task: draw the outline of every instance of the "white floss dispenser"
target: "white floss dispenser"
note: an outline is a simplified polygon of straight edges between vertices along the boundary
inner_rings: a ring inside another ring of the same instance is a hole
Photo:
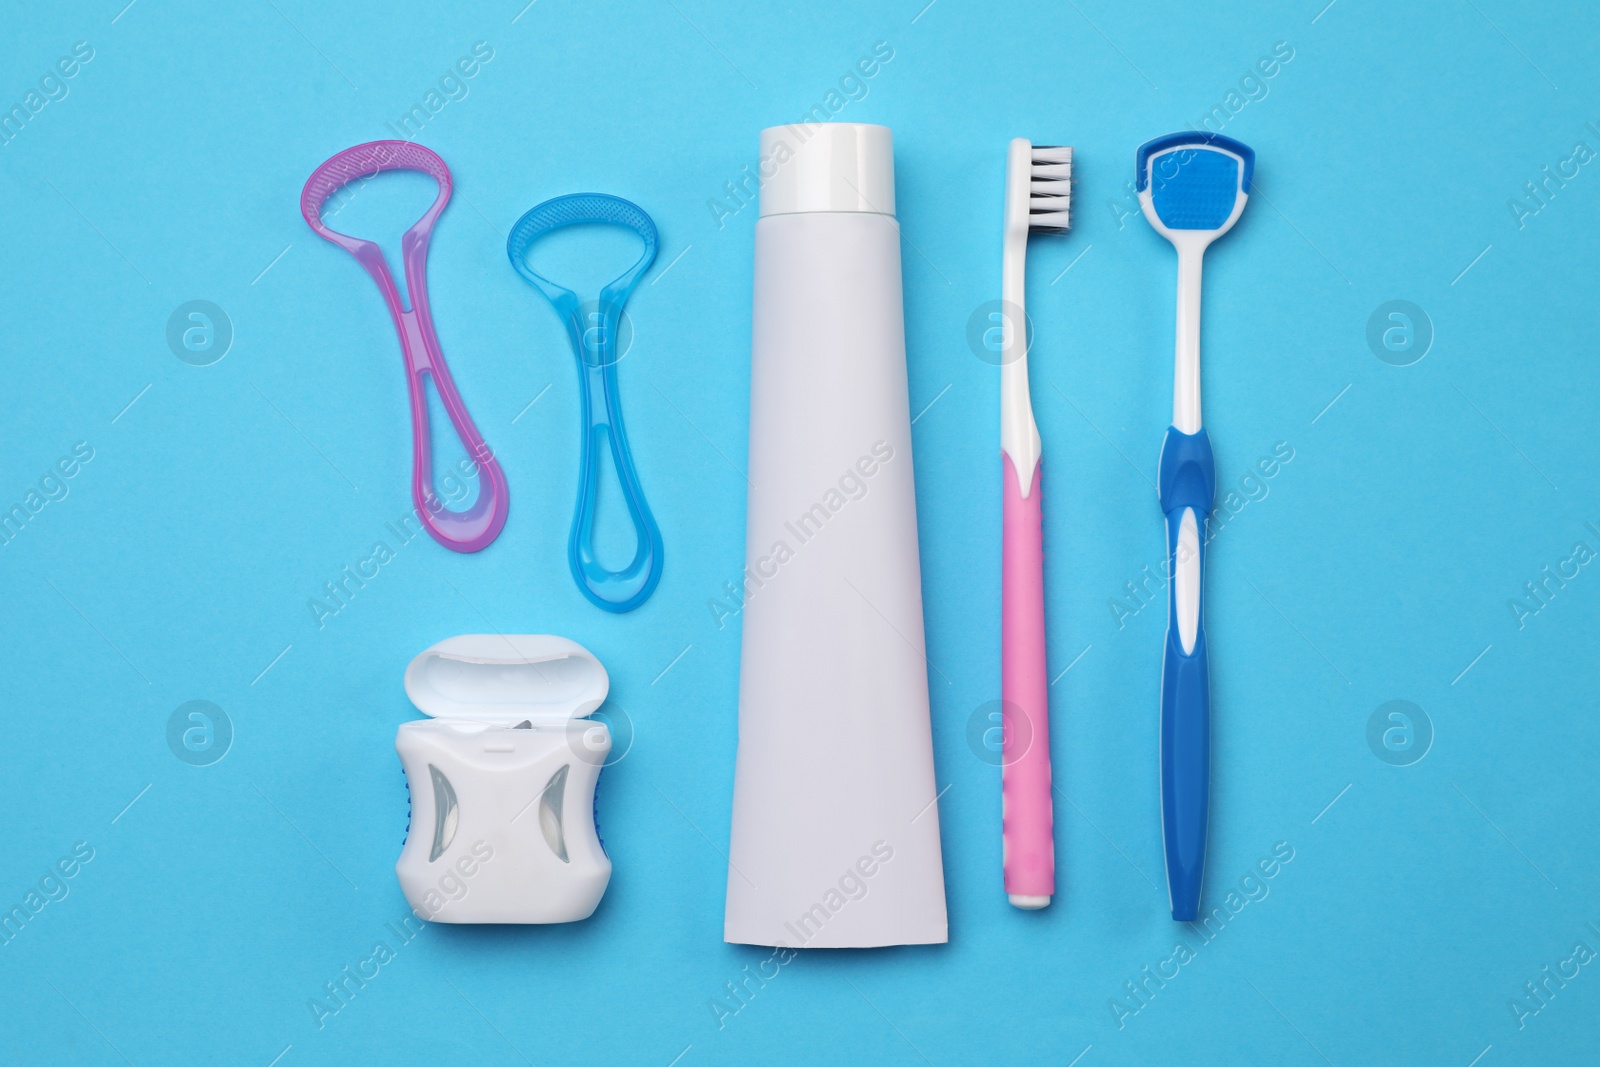
[[[411,804],[409,828],[396,870],[405,897],[418,917],[442,923],[558,923],[585,919],[595,911],[613,870],[594,820],[594,788],[613,741],[606,724],[585,718],[601,706],[608,692],[608,675],[597,659],[578,643],[556,636],[480,634],[451,637],[418,654],[405,671],[405,689],[414,705],[432,718],[401,724],[395,743],[406,776]]]
[[[762,132],[760,213],[755,232],[748,504],[737,753],[724,940],[764,946],[827,948],[943,943],[948,936],[932,748],[904,333],[899,226],[895,218],[892,134],[885,126],[825,123],[770,128]]]

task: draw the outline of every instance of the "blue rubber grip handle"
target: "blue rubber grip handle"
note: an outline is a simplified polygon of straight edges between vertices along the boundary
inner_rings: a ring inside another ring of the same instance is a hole
[[[1203,604],[1205,524],[1212,507],[1215,480],[1212,450],[1205,430],[1185,435],[1174,427],[1166,431],[1158,479],[1162,510],[1167,515],[1169,618],[1165,640],[1161,694],[1160,758],[1163,840],[1173,920],[1192,921],[1197,917],[1202,885],[1209,810],[1210,751],[1210,700]],[[1192,649],[1184,651],[1177,618],[1176,570],[1179,534],[1185,512],[1194,512],[1201,574],[1197,627]]]

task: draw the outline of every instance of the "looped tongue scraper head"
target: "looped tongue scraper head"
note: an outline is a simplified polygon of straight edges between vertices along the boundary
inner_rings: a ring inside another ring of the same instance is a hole
[[[1143,212],[1152,227],[1176,245],[1195,243],[1201,248],[1228,231],[1240,216],[1251,189],[1255,152],[1238,141],[1216,134],[1190,132],[1166,135],[1143,144],[1137,151],[1136,188]]]

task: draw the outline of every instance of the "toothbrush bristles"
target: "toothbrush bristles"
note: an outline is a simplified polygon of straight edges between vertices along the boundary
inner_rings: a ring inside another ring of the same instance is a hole
[[[1029,225],[1030,231],[1059,233],[1068,231],[1070,223],[1071,164],[1072,150],[1070,146],[1036,146],[1031,151]]]

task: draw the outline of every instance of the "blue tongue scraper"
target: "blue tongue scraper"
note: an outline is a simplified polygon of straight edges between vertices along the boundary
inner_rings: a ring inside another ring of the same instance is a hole
[[[623,307],[640,278],[653,262],[658,248],[657,231],[650,217],[633,203],[614,196],[590,193],[561,196],[532,208],[517,221],[507,241],[507,252],[514,269],[548,299],[562,319],[578,363],[583,417],[578,500],[569,539],[569,565],[582,593],[597,607],[620,614],[638,607],[652,594],[661,574],[663,540],[640,487],[625,432],[617,383],[617,340]],[[595,223],[616,225],[635,231],[645,246],[638,260],[600,292],[597,312],[584,307],[574,292],[545,278],[528,266],[527,251],[540,237],[566,226]],[[635,536],[635,555],[624,568],[614,571],[603,566],[594,555],[594,533],[602,447],[609,446]]]
[[[1177,922],[1196,919],[1201,891],[1208,819],[1210,762],[1210,705],[1206,641],[1202,623],[1202,580],[1205,521],[1213,506],[1215,477],[1212,450],[1201,420],[1199,353],[1202,258],[1207,247],[1236,223],[1250,194],[1255,154],[1250,148],[1225,136],[1190,131],[1151,140],[1137,150],[1136,190],[1147,222],[1173,245],[1178,255],[1174,401],[1173,423],[1164,439],[1158,477],[1161,509],[1165,512],[1169,555],[1169,619],[1165,642],[1161,695],[1160,762],[1164,850],[1172,915]]]

